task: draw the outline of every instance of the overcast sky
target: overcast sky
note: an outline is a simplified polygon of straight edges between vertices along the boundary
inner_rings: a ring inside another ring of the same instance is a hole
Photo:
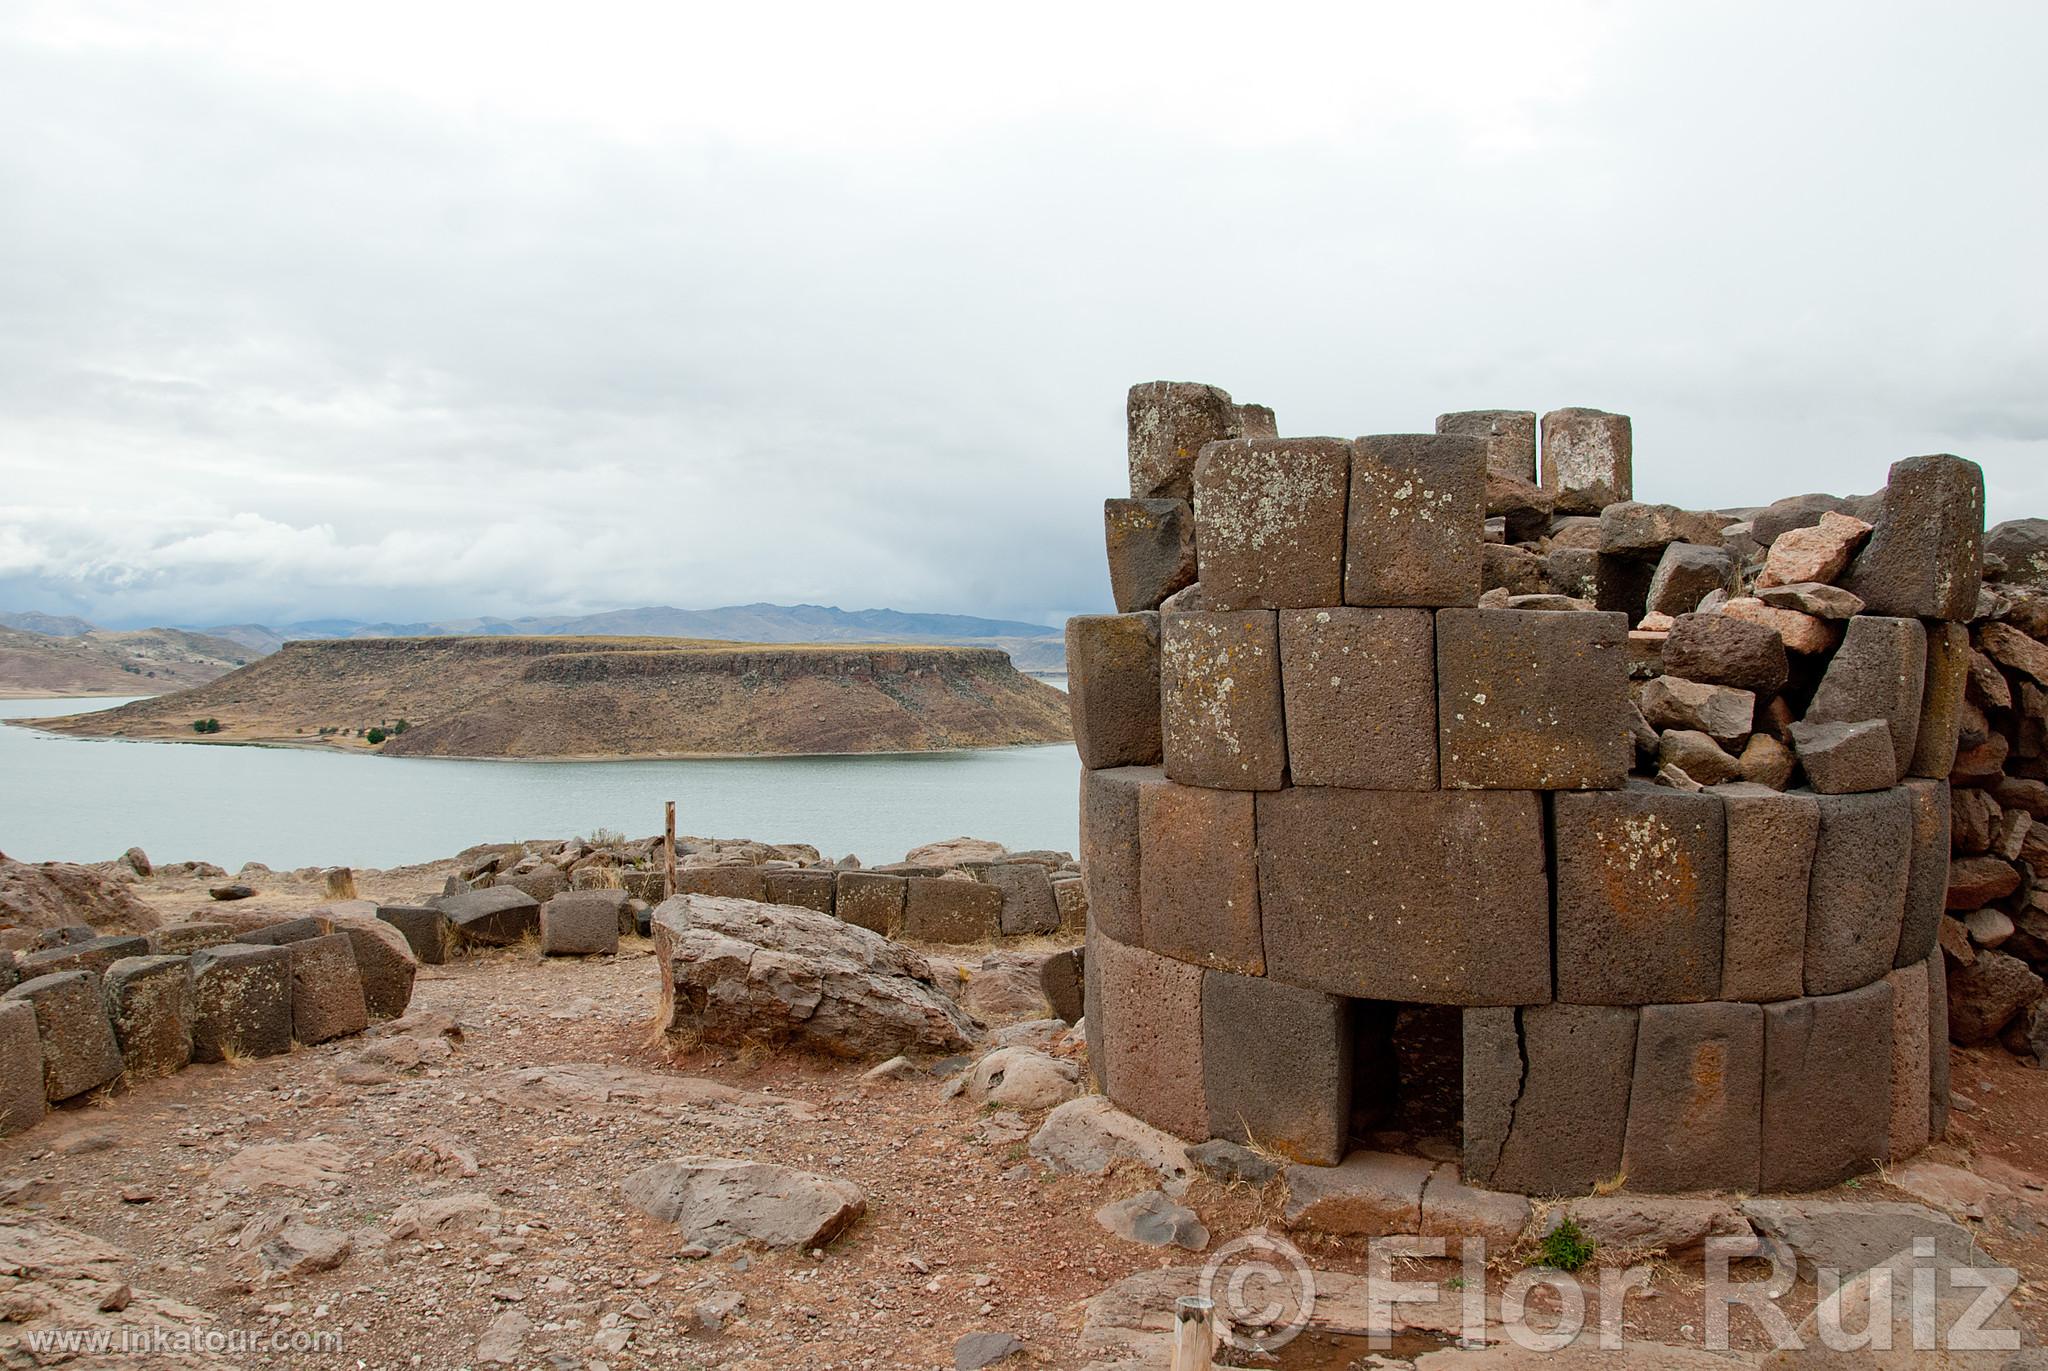
[[[1993,520],[2048,512],[2048,11],[2036,5],[1262,5],[672,5],[16,3],[0,10],[0,605],[128,623],[533,613],[768,600],[982,613],[1047,622],[1107,606],[1099,502],[1123,491],[1123,392],[1134,380],[1199,379],[1276,408],[1284,434],[1426,431],[1444,409],[1589,405],[1633,414],[1638,497],[1707,507],[1876,488],[1897,457],[1952,450],[1984,465]]]

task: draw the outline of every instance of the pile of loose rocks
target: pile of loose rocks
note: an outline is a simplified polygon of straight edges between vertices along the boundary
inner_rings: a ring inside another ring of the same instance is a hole
[[[1935,943],[1948,893],[1949,772],[1957,765],[1982,560],[1984,488],[1976,465],[1946,454],[1900,461],[1879,494],[1705,514],[1633,501],[1631,422],[1597,410],[1447,413],[1431,434],[1281,439],[1214,387],[1152,382],[1130,393],[1130,496],[1107,501],[1105,522],[1116,614],[1070,621],[1068,643],[1091,919],[1085,970],[1093,1068],[1118,1106],[1182,1138],[1254,1142],[1303,1162],[1335,1165],[1362,1142],[1461,1151],[1466,1183],[1529,1193],[1579,1193],[1622,1177],[1635,1190],[1795,1189],[1826,1185],[1918,1150],[1946,1126],[1947,991]]]

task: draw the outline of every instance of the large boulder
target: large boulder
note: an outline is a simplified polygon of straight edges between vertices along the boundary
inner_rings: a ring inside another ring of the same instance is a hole
[[[43,930],[82,924],[101,931],[130,932],[153,929],[163,922],[161,916],[123,883],[84,866],[53,862],[30,865],[0,856],[0,924]]]
[[[702,1156],[688,1156],[646,1167],[630,1175],[621,1187],[628,1204],[656,1219],[678,1226],[688,1241],[716,1252],[745,1242],[773,1248],[811,1248],[832,1241],[863,1214],[864,1194],[854,1183],[773,1164]]]
[[[922,956],[867,930],[813,910],[715,896],[683,895],[664,902],[653,914],[652,929],[662,977],[662,1024],[670,1031],[689,1029],[708,1041],[789,1044],[834,1055],[887,1057],[907,1052],[951,1053],[966,1047],[977,1028],[972,1019],[936,987],[930,965]]]

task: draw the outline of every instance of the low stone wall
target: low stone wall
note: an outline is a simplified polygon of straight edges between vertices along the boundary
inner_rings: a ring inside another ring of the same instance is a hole
[[[1528,1193],[1820,1187],[1921,1149],[1946,1123],[1946,993],[1936,942],[1948,878],[1948,794],[1982,541],[1982,473],[1946,455],[1900,462],[1864,521],[1831,509],[1711,515],[1633,503],[1629,420],[1591,410],[1442,416],[1436,434],[1300,439],[1240,436],[1229,397],[1212,388],[1155,384],[1132,391],[1132,498],[1109,500],[1105,520],[1118,615],[1073,619],[1067,631],[1090,911],[1087,1016],[1097,1079],[1117,1105],[1188,1140],[1224,1137],[1326,1165],[1373,1138],[1456,1138],[1467,1183]],[[1540,565],[1522,592],[1498,582],[1525,559]]]

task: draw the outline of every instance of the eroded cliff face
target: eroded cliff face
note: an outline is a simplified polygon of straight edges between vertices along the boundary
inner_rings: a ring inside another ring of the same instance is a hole
[[[39,725],[77,735],[199,740],[191,721],[214,717],[223,727],[210,741],[318,744],[362,748],[369,728],[395,729],[380,748],[394,755],[486,757],[603,757],[916,751],[1056,742],[1070,737],[1064,694],[1016,672],[1004,653],[986,648],[750,645],[674,639],[436,638],[297,643],[205,687]]]

